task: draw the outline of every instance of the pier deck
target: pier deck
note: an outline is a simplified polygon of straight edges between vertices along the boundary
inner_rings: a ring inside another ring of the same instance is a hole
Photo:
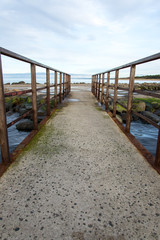
[[[22,239],[85,240],[118,240],[139,239],[159,240],[160,232],[160,176],[148,163],[120,130],[106,112],[100,110],[93,95],[87,87],[81,86],[73,89],[68,98],[64,101],[63,106],[46,124],[16,161],[9,167],[0,180],[0,239]]]

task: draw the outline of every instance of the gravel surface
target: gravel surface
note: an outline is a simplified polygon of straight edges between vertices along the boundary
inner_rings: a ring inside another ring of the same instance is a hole
[[[130,239],[137,240],[145,239],[152,240],[160,240],[160,177],[157,173],[146,161],[118,128],[106,113],[99,108],[94,97],[89,91],[88,87],[83,86],[71,93],[68,100],[65,100],[64,105],[46,124],[17,160],[10,167],[0,180],[0,239],[15,239],[19,240],[23,239],[84,240],[126,240]]]

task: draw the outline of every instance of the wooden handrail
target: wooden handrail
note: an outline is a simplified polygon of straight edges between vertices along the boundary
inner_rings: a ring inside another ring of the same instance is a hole
[[[40,67],[47,69],[49,69],[53,71],[59,72],[67,74],[67,73],[61,71],[56,69],[43,64],[33,60],[25,57],[23,56],[8,50],[4,48],[0,47],[0,53],[6,56],[22,61],[28,63],[33,64]]]
[[[2,165],[9,165],[10,161],[8,138],[7,128],[8,128],[14,124],[27,116],[32,113],[33,115],[33,129],[37,131],[38,127],[37,112],[40,107],[45,104],[47,105],[46,114],[48,117],[50,114],[50,99],[51,93],[50,89],[54,86],[54,107],[57,108],[58,97],[60,103],[63,95],[63,99],[69,94],[70,90],[70,79],[71,79],[70,75],[64,72],[58,70],[30,59],[18,54],[8,50],[0,47],[0,99],[1,97],[0,106],[0,114],[1,118],[0,125],[0,133],[1,131],[0,140],[1,150],[2,162],[0,165],[0,171]],[[31,74],[31,89],[19,91],[4,93],[3,72],[1,59],[1,55],[4,55],[30,64]],[[32,109],[24,114],[13,121],[7,124],[6,120],[5,101],[5,97],[9,97],[26,94],[27,93],[32,93]],[[37,88],[36,83],[36,66],[38,66],[46,69],[46,86]],[[37,92],[46,88],[46,98],[45,103],[41,104],[42,105],[37,106]],[[50,71],[55,71],[54,80],[54,84],[50,84]],[[57,75],[60,76],[60,83],[57,84],[57,79],[58,79]],[[57,87],[59,87],[59,93],[57,93]],[[63,78],[61,77],[63,73]],[[61,91],[63,87],[63,92]]]
[[[137,65],[153,61],[160,59],[160,53],[159,53],[143,58],[126,64],[118,67],[116,67],[106,71],[92,75],[92,92],[98,100],[101,99],[101,103],[106,105],[105,106],[107,112],[109,110],[108,106],[109,98],[113,98],[113,113],[111,116],[116,119],[116,104],[118,103],[117,98],[117,89],[128,91],[128,103],[126,109],[127,109],[126,114],[127,112],[126,126],[125,128],[126,134],[130,133],[131,118],[131,114],[134,114],[151,124],[155,127],[159,129],[159,133],[157,141],[157,145],[156,156],[154,165],[159,167],[160,169],[160,126],[145,116],[139,113],[135,112],[134,113],[132,109],[133,105],[133,93],[139,93],[144,95],[151,96],[156,98],[160,98],[160,94],[149,92],[151,91],[146,91],[138,90],[134,89],[135,69]],[[129,86],[128,88],[123,88],[118,86],[118,82],[119,78],[118,76],[119,70],[124,69],[130,67],[130,71]],[[113,86],[109,85],[110,78],[110,74],[111,72],[115,72],[115,82]],[[100,82],[101,78],[100,76],[106,74],[107,72],[107,83],[102,83]],[[110,87],[114,88],[114,97],[111,97],[109,93],[109,89]],[[106,87],[106,96],[104,101],[104,99],[103,94],[104,96],[104,84]],[[121,102],[119,104],[122,106]],[[100,99],[100,95],[101,93],[101,98]],[[101,90],[102,87],[102,92]]]

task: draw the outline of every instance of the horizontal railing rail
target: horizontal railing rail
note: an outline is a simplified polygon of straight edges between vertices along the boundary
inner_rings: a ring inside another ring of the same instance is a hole
[[[159,98],[160,98],[160,94],[154,92],[143,90],[137,90],[134,85],[135,75],[136,66],[140,64],[142,64],[160,59],[160,53],[158,53],[153,55],[121,66],[99,73],[92,75],[92,93],[94,94],[98,101],[105,105],[105,109],[109,114],[115,121],[126,134],[126,135],[130,136],[132,135],[130,132],[132,115],[134,114],[135,115],[142,119],[151,124],[159,130],[157,141],[156,155],[154,159],[149,153],[146,149],[147,154],[143,154],[149,161],[154,167],[156,167],[160,168],[160,126],[146,116],[144,116],[140,113],[137,112],[133,110],[133,94],[136,93],[152,97]],[[127,88],[122,87],[118,86],[119,76],[119,70],[124,69],[126,68],[130,68],[129,87]],[[120,123],[116,117],[117,103],[119,104],[126,109],[126,124],[125,128]],[[119,100],[118,102],[118,90],[121,90],[128,91],[128,99],[127,106],[123,105]],[[114,84],[110,86],[110,74],[111,72],[115,72],[115,77]],[[112,112],[110,111],[109,106],[109,99],[113,99],[113,108]],[[109,88],[113,88],[114,92],[113,96],[112,97],[109,93]],[[105,82],[106,77],[107,78],[107,82]],[[144,152],[144,148],[142,146],[141,148],[143,148],[143,152]],[[133,135],[132,137],[129,139],[133,139]],[[152,162],[149,160],[152,159]]]
[[[50,104],[52,99],[54,100],[54,106],[53,111],[55,111],[57,104],[62,102],[62,100],[69,94],[71,87],[71,77],[69,74],[56,69],[35,61],[3,48],[0,48],[0,119],[0,141],[1,153],[0,174],[1,172],[1,168],[5,169],[4,165],[8,166],[11,162],[11,155],[9,151],[9,144],[8,133],[7,129],[19,121],[25,118],[32,113],[33,125],[33,130],[38,132],[38,125],[39,127],[37,115],[38,109],[44,105],[46,105],[46,118],[51,115],[51,108]],[[31,89],[7,92],[4,91],[3,71],[2,62],[2,55],[30,64],[31,74]],[[30,94],[32,99],[32,109],[26,112],[11,122],[7,124],[6,118],[5,98],[24,95],[25,94]],[[46,72],[46,86],[42,87],[37,87],[36,76],[36,66],[40,67],[45,68]],[[38,106],[37,101],[38,91],[46,90],[45,94],[44,102],[39,105]],[[54,71],[54,84],[51,84],[50,75],[50,71]],[[52,88],[54,88],[54,92],[51,93]],[[57,84],[57,79],[59,81]],[[59,80],[58,78],[59,75]]]

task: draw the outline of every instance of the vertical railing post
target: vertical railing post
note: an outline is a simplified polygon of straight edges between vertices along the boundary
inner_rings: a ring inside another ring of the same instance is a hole
[[[32,94],[32,101],[33,117],[33,129],[36,130],[38,129],[37,114],[37,98],[36,83],[36,69],[35,64],[32,64],[31,62],[31,78]]]
[[[107,73],[107,78],[106,91],[105,105],[105,109],[107,112],[108,108],[109,103],[108,105],[109,101],[109,86],[110,76],[110,72]]]
[[[54,105],[55,109],[57,106],[57,71],[55,71],[55,76],[54,83],[55,87],[54,94],[54,102],[55,100]]]
[[[67,96],[69,93],[69,76],[68,74],[68,78],[67,91]]]
[[[100,94],[101,84],[101,74],[99,74],[98,88],[98,98],[97,96],[98,102],[100,98]]]
[[[96,74],[94,77],[94,96],[96,96]]]
[[[130,79],[129,86],[128,99],[127,110],[126,125],[126,132],[130,132],[131,118],[132,104],[133,98],[134,82],[135,74],[135,70],[136,66],[134,64],[132,67],[131,65],[130,74]]]
[[[103,104],[104,94],[104,78],[105,74],[103,72],[102,77],[102,86],[101,99],[101,104]]]
[[[113,109],[113,117],[116,117],[116,111],[117,97],[117,90],[118,84],[119,70],[116,70],[115,75],[115,79],[114,90],[114,94]]]
[[[66,78],[65,87],[65,96],[67,96],[68,92],[68,74],[66,74]]]
[[[95,95],[94,87],[95,81],[95,76],[93,76],[93,94]]]
[[[1,117],[0,126],[0,139],[1,151],[2,163],[5,164],[9,163],[10,162],[9,149],[8,137],[7,128],[6,118],[5,103],[4,90],[3,79],[2,64],[1,57],[1,53],[0,55],[0,119]]]
[[[60,71],[60,84],[59,97],[59,101],[61,104],[62,98],[61,94],[62,88],[62,73]]]
[[[96,73],[96,95],[95,95],[97,99],[98,93],[97,95],[98,91],[97,87],[98,85],[98,75]]]
[[[70,92],[70,75],[68,75],[68,95]]]
[[[51,115],[50,114],[50,70],[48,69],[46,69],[46,76],[47,90],[47,116]]]
[[[159,130],[157,142],[156,156],[155,159],[155,166],[160,167],[160,127],[159,125]]]
[[[65,93],[65,73],[63,73],[63,99],[64,101]]]

